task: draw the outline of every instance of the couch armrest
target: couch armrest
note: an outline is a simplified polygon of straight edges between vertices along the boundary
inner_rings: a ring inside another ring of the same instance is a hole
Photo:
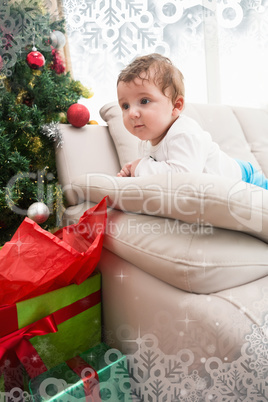
[[[107,126],[91,125],[87,125],[81,128],[76,128],[68,124],[60,124],[59,126],[63,139],[63,146],[57,148],[55,153],[59,180],[62,186],[68,205],[76,205],[78,201],[78,197],[71,185],[75,177],[91,172],[104,173],[114,175],[120,170],[118,157],[112,140],[109,133]]]

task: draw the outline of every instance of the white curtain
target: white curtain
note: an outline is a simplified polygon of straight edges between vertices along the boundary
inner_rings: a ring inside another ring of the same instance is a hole
[[[43,3],[46,9],[54,20],[60,20],[64,19],[64,15],[63,6],[61,0],[43,0]],[[58,49],[60,53],[61,57],[64,61],[65,66],[66,70],[70,72],[72,76],[72,63],[71,63],[69,47],[68,42],[68,36],[69,35],[65,34],[66,40],[64,48],[62,48]]]
[[[73,77],[92,89],[95,95],[89,100],[84,102],[90,109],[92,119],[99,120],[98,110],[107,102],[116,100],[116,81],[119,71],[137,55],[158,52],[171,58],[185,76],[186,102],[217,103],[268,108],[268,0],[92,0],[62,0],[69,42]]]

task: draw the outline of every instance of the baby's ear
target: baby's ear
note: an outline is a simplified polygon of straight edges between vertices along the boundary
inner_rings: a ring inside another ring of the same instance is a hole
[[[174,105],[173,111],[173,115],[178,116],[179,116],[182,111],[184,107],[184,98],[183,96],[179,96],[175,102]]]

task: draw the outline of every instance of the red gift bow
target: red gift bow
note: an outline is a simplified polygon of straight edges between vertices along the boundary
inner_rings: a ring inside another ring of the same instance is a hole
[[[31,357],[35,364],[35,376],[36,376],[48,370],[36,350],[30,342],[29,339],[36,336],[40,336],[59,331],[58,330],[58,325],[101,302],[101,291],[99,290],[73,303],[58,310],[50,315],[39,320],[0,339],[0,363],[3,363],[0,367],[0,374],[4,375],[6,391],[11,391],[12,385],[9,389],[8,379],[10,376],[12,369],[17,368],[21,361],[31,379],[33,376],[31,371],[32,365],[24,359],[27,357]],[[23,378],[17,378],[17,382],[16,386],[23,389]],[[9,364],[5,366],[4,358]]]
[[[30,357],[34,360],[36,367],[36,375],[40,374],[47,370],[43,362],[32,345],[29,341],[32,337],[44,335],[54,332],[57,332],[58,329],[52,314],[36,322],[2,338],[0,344],[0,361],[5,360],[8,364],[0,367],[0,373],[4,375],[5,385],[5,390],[9,392],[13,386],[9,384],[9,380],[12,376],[12,371],[20,365],[20,361],[24,361],[24,367],[31,378],[31,366],[29,361],[26,362],[25,357]],[[18,376],[17,377],[17,386],[23,390],[23,378]]]

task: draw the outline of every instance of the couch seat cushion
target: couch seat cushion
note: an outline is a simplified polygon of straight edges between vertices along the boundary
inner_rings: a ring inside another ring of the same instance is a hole
[[[109,208],[107,225],[104,240],[104,248],[155,277],[175,287],[185,291],[200,294],[209,294],[229,289],[255,281],[262,278],[268,282],[268,251],[266,243],[245,233],[216,228],[211,226],[200,226],[194,223],[189,223],[162,217],[149,216],[116,210]],[[90,202],[85,202],[77,206],[68,208],[65,213],[64,224],[69,224],[77,221],[82,213],[94,204]]]
[[[267,276],[268,272],[268,249],[267,244],[249,235],[233,231],[220,229],[210,226],[202,226],[195,224],[191,224],[172,219],[135,214],[126,213],[116,210],[110,210],[108,214],[108,221],[106,233],[104,239],[104,247],[124,259],[148,273],[168,283],[173,286],[185,291],[203,294],[216,292],[245,284]]]

